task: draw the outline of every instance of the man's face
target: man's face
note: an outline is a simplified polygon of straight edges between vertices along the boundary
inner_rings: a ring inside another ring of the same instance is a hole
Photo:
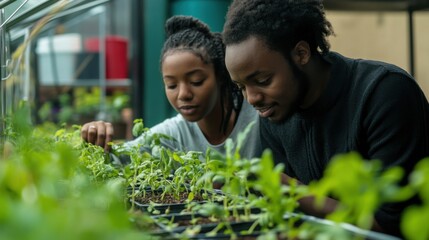
[[[225,59],[227,68],[233,81],[241,88],[246,99],[259,113],[260,116],[266,118],[273,122],[282,122],[288,119],[296,110],[303,99],[306,89],[307,80],[302,72],[288,61],[280,52],[269,49],[263,41],[255,37],[251,37],[240,43],[227,46]]]

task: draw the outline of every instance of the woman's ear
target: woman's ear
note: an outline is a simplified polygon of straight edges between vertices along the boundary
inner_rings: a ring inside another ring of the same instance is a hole
[[[299,66],[307,64],[309,61],[311,56],[311,52],[309,44],[305,41],[299,41],[295,46],[292,51],[292,58],[297,66]]]

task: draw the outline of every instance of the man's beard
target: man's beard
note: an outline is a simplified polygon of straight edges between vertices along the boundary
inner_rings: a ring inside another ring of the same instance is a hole
[[[302,104],[307,93],[309,88],[309,81],[306,75],[296,66],[294,62],[290,60],[289,62],[294,76],[294,81],[296,81],[298,94],[297,95],[293,102],[290,104],[290,108],[286,115],[280,120],[274,123],[276,123],[281,124],[288,121],[292,116],[300,110],[299,106]]]

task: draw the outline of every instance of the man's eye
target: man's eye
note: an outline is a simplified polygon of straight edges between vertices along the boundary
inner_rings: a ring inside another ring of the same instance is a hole
[[[175,89],[177,85],[166,85],[167,89]]]
[[[262,85],[266,85],[270,83],[271,77],[267,78],[265,78],[257,81],[258,84]]]

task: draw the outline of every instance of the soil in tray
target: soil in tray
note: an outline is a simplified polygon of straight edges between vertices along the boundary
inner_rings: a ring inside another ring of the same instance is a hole
[[[155,191],[156,192],[148,191],[147,191],[144,196],[140,195],[135,197],[135,201],[142,204],[149,204],[150,202],[166,204],[178,204],[185,203],[188,198],[189,193],[187,192],[183,192],[179,193],[178,197],[173,195],[173,194],[168,193],[163,196],[162,197],[161,192]],[[202,195],[197,194],[196,196],[195,194],[193,201],[204,201]]]
[[[168,193],[161,197],[161,191],[146,191],[144,197],[142,194],[135,197],[134,201],[134,205],[139,209],[145,212],[147,212],[153,215],[174,213],[178,213],[191,210],[192,206],[188,205],[186,202],[188,198],[188,192],[182,192],[178,195],[174,196],[173,194]],[[203,200],[202,194],[196,194],[191,202],[199,204],[204,203],[208,200]],[[133,203],[132,198],[129,202]]]

